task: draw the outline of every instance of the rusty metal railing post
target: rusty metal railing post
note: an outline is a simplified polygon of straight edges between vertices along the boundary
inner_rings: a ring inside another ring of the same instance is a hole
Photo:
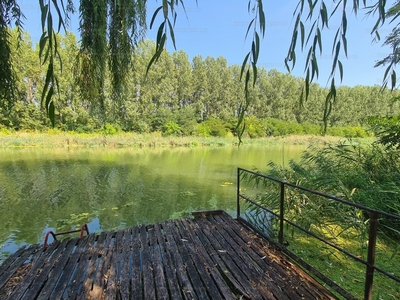
[[[238,168],[237,171],[237,219],[241,218],[240,217],[240,168]]]
[[[283,236],[284,218],[284,207],[285,189],[285,185],[282,181],[280,184],[280,210],[279,215],[280,227],[278,237],[278,242],[281,244],[283,244]]]
[[[367,259],[366,276],[365,283],[365,287],[364,300],[372,300],[372,291],[374,272],[375,256],[376,244],[376,240],[378,221],[378,212],[372,211],[370,216],[369,225],[370,223],[369,230],[368,248]]]

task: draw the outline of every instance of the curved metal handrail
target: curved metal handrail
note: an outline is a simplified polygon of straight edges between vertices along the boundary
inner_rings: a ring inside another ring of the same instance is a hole
[[[52,231],[47,232],[45,238],[44,244],[44,248],[46,248],[48,245],[48,239],[51,234],[55,242],[56,240],[57,242],[57,236],[67,234],[73,233],[80,232],[80,239],[83,238],[84,234],[84,231],[86,231],[87,235],[89,235],[89,231],[88,227],[86,223],[84,223],[81,227],[81,229],[68,231],[65,232],[55,233]]]

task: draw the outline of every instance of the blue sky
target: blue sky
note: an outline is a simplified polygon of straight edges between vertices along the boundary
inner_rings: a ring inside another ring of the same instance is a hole
[[[226,58],[229,65],[241,64],[250,47],[251,40],[244,40],[247,27],[252,17],[247,10],[248,0],[198,0],[198,6],[195,0],[185,0],[186,14],[182,9],[178,9],[178,17],[175,29],[177,49],[185,51],[191,60],[196,55],[217,57],[222,56]],[[347,38],[348,42],[348,58],[340,57],[344,66],[344,74],[343,85],[353,86],[358,85],[381,85],[384,69],[373,67],[376,61],[390,53],[389,49],[381,46],[382,43],[374,44],[369,33],[374,23],[373,17],[365,18],[362,11],[356,18],[349,11],[348,16],[349,21]],[[266,33],[261,45],[261,53],[259,59],[259,66],[268,70],[275,69],[285,73],[284,60],[289,46],[293,28],[293,12],[299,0],[264,0],[264,8],[266,15]],[[331,59],[332,37],[339,23],[332,19],[329,27],[333,29],[324,33],[323,42],[324,51],[319,59],[320,76],[317,82],[326,87],[331,67]],[[21,0],[21,7],[26,15],[25,27],[31,34],[33,41],[37,41],[40,35],[40,12],[37,0]],[[297,56],[297,65],[293,71],[292,75],[304,77],[304,63],[306,53],[301,53],[299,49]],[[161,5],[161,1],[148,0],[148,20],[150,21],[152,15],[156,8]],[[162,21],[161,16],[156,21],[153,29],[147,31],[147,38],[154,40],[158,26]],[[76,31],[78,24],[76,13],[71,22],[71,30]],[[383,38],[391,31],[385,26],[380,32]],[[175,51],[170,39],[167,45],[168,52]],[[333,8],[328,6],[328,11]],[[78,9],[78,1],[75,2]]]

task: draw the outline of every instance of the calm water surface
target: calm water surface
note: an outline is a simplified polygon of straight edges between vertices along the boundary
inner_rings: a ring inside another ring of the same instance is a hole
[[[0,264],[9,255],[25,244],[42,243],[47,231],[66,231],[87,222],[91,232],[96,232],[161,221],[181,216],[197,210],[224,209],[233,214],[235,208],[236,168],[240,167],[265,171],[267,163],[271,161],[281,164],[287,164],[290,159],[298,160],[305,147],[301,146],[244,146],[239,147],[220,147],[156,149],[99,149],[93,150],[81,149],[77,150],[21,149],[0,149]]]

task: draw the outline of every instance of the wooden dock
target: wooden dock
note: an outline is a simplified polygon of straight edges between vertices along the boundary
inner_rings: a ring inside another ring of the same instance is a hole
[[[103,232],[98,235],[92,234],[82,239],[71,239],[53,243],[44,250],[42,244],[22,248],[7,259],[0,267],[0,299],[175,299],[337,299],[333,295],[293,263],[279,251],[227,214],[222,211],[218,212],[196,214],[194,219],[169,220],[165,222],[146,226],[140,226],[112,232]]]

